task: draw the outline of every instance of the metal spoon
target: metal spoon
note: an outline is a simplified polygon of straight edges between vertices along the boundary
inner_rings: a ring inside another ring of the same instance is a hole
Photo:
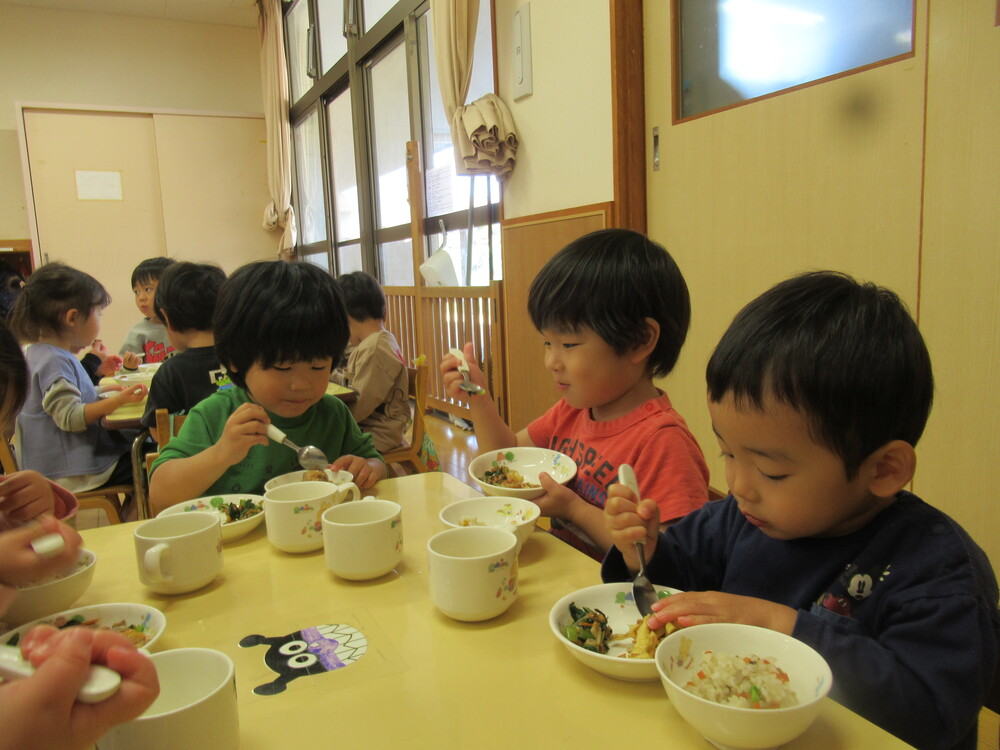
[[[91,665],[86,679],[77,695],[77,700],[84,703],[98,703],[112,696],[120,688],[121,678],[117,672],[101,665]],[[3,644],[0,648],[0,676],[5,680],[11,680],[27,678],[32,676],[36,670],[31,663],[22,657],[19,648]]]
[[[458,358],[460,363],[456,370],[463,376],[463,381],[458,385],[461,389],[473,395],[477,395],[485,393],[485,389],[471,381],[469,377],[470,367],[464,354],[460,349],[454,348],[450,348],[449,353]]]
[[[321,470],[327,468],[330,463],[325,455],[318,447],[310,446],[299,447],[289,440],[283,432],[272,424],[269,424],[266,429],[266,433],[269,439],[287,446],[296,451],[299,463],[306,470]]]
[[[658,601],[659,597],[653,585],[646,575],[645,568],[645,538],[634,542],[638,559],[639,572],[633,581],[633,596],[640,613],[645,617],[653,613],[652,604]],[[637,501],[641,499],[634,470],[627,464],[622,464],[619,469],[618,476],[620,482],[635,494]]]

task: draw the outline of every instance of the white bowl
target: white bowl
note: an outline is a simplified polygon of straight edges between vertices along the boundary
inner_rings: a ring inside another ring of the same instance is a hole
[[[124,387],[129,387],[140,384],[149,386],[154,376],[155,372],[151,371],[140,371],[134,372],[120,372],[113,377],[117,384]]]
[[[695,626],[676,631],[661,642],[657,650],[655,662],[662,683],[677,712],[707,739],[720,747],[761,750],[780,746],[798,737],[813,723],[832,684],[832,672],[823,657],[803,642],[775,631],[754,626],[728,623],[715,623]],[[772,659],[789,677],[788,685],[796,694],[799,704],[788,708],[754,709],[721,704],[690,693],[682,687],[697,671],[703,652],[708,651]],[[686,645],[687,655],[680,650]]]
[[[306,474],[306,470],[299,470],[280,475],[269,480],[264,487],[265,492],[282,485],[306,481],[302,478]],[[337,471],[330,469],[324,469],[330,483],[339,484],[353,482],[353,475],[349,472],[341,470]]]
[[[518,539],[518,550],[531,535],[540,514],[538,506],[531,501],[515,497],[492,496],[490,497],[475,497],[453,502],[442,509],[439,515],[441,521],[450,527],[477,526],[494,526],[513,531]]]
[[[138,368],[138,372],[143,373],[155,373],[159,369],[163,362],[158,362],[156,363],[144,364],[140,364]]]
[[[562,598],[552,607],[549,617],[550,628],[558,641],[578,660],[602,674],[620,680],[632,682],[655,682],[657,678],[657,669],[653,659],[626,659],[621,656],[630,650],[633,644],[631,640],[610,641],[608,654],[600,654],[586,649],[569,640],[564,633],[564,628],[573,622],[569,609],[571,601],[577,606],[600,610],[606,615],[613,634],[625,634],[641,617],[634,601],[631,582],[596,585],[579,590]],[[673,588],[654,586],[664,597],[678,591]]]
[[[0,636],[0,645],[16,645],[22,635],[35,626],[44,624],[59,627],[67,627],[66,622],[79,616],[81,623],[94,621],[89,627],[121,630],[121,623],[130,626],[142,626],[146,638],[144,642],[135,644],[148,651],[162,634],[166,626],[166,618],[161,611],[148,605],[128,603],[107,603],[71,609],[27,623]]]
[[[19,588],[17,596],[0,619],[10,625],[19,625],[65,609],[77,601],[89,586],[93,578],[97,557],[95,553],[82,548],[77,561],[67,570],[38,582]]]
[[[469,465],[469,473],[486,495],[515,497],[529,500],[541,496],[545,491],[539,486],[527,488],[515,488],[492,485],[482,479],[485,472],[503,465],[519,472],[525,481],[540,486],[539,476],[540,472],[548,472],[559,484],[565,484],[575,476],[577,469],[575,462],[566,455],[548,449],[533,447],[512,447],[477,456]]]
[[[243,493],[245,494],[226,494],[199,498],[170,506],[159,513],[157,517],[193,511],[204,511],[217,513],[222,520],[221,529],[223,542],[239,539],[247,535],[260,525],[264,519],[263,506],[263,496]],[[237,503],[246,499],[251,500],[262,511],[255,515],[233,522],[227,522],[228,516],[218,506],[231,503]]]

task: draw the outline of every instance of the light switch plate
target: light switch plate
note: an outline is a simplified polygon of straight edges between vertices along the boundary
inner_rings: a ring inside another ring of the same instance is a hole
[[[512,25],[512,38],[513,48],[512,61],[513,97],[515,101],[532,94],[532,67],[531,42],[530,4],[526,3],[515,10]]]

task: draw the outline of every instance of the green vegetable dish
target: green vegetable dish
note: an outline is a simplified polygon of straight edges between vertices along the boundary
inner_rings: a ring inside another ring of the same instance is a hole
[[[573,622],[564,627],[564,634],[570,641],[583,648],[601,654],[606,654],[609,649],[608,643],[612,635],[612,630],[608,624],[607,616],[600,609],[591,609],[587,607],[578,607],[572,601],[569,606],[569,611]]]

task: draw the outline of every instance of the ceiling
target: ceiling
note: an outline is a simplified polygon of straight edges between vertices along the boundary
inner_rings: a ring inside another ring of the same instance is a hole
[[[48,9],[145,17],[168,20],[256,28],[257,12],[254,0],[0,0],[0,5],[23,6]]]

